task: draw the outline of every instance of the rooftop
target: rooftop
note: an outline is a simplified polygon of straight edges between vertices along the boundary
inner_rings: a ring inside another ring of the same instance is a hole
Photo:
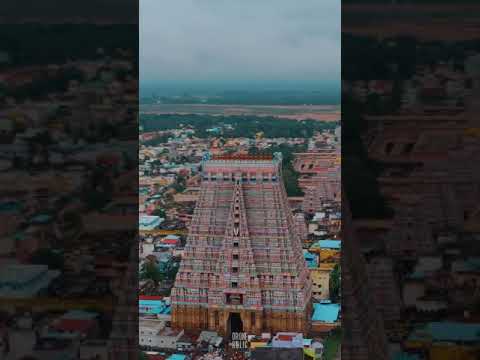
[[[214,155],[212,156],[212,160],[269,160],[269,161],[273,160],[273,156],[268,154],[264,155],[257,155],[237,154],[232,154],[228,155]]]
[[[158,300],[150,299],[148,300],[144,299],[140,299],[139,302],[139,312],[144,313],[155,315],[170,315],[171,313],[171,306],[167,304],[164,300]]]
[[[53,324],[53,329],[65,332],[80,332],[82,333],[86,332],[90,329],[95,326],[95,322],[92,320],[73,319],[69,319],[61,318]]]
[[[81,310],[70,310],[62,316],[63,319],[78,320],[88,320],[95,319],[98,315],[97,313]]]
[[[341,241],[339,240],[320,240],[318,241],[311,246],[315,248],[328,249],[340,249],[341,247]]]
[[[427,324],[423,327],[417,329],[410,335],[409,340],[416,341],[420,341],[422,340],[442,342],[448,341],[453,342],[463,342],[478,343],[480,340],[480,324],[453,322],[443,321],[445,322],[432,322]]]
[[[168,360],[184,360],[186,359],[186,355],[180,354],[175,354],[171,355],[171,356],[166,359]]]
[[[317,255],[311,253],[306,250],[304,250],[303,254],[308,267],[309,268],[316,268],[318,265],[318,259]]]
[[[399,352],[395,354],[393,360],[419,360],[421,359],[419,355],[414,354],[410,354],[403,352]]]
[[[340,310],[340,304],[326,303],[314,303],[314,312],[312,316],[312,321],[317,321],[329,323],[337,322],[339,316]]]

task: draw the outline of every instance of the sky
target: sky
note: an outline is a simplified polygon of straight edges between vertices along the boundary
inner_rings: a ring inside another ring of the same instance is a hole
[[[340,36],[341,30],[340,9],[341,3],[337,0],[140,0],[140,17],[139,52],[141,86],[158,83],[170,84],[190,82],[203,83],[246,82],[340,84]]]

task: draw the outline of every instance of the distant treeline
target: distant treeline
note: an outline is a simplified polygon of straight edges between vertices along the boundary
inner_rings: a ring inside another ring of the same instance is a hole
[[[224,116],[202,115],[193,114],[189,115],[167,114],[158,115],[150,114],[141,114],[140,119],[140,124],[143,128],[143,132],[160,131],[178,129],[182,127],[194,127],[196,137],[205,138],[213,135],[206,130],[218,127],[220,131],[215,135],[227,138],[242,137],[253,138],[258,132],[263,132],[265,137],[273,138],[284,137],[310,138],[317,131],[333,130],[340,124],[337,122],[324,122],[312,120],[306,120],[300,121],[281,119],[274,117],[244,116]]]
[[[410,36],[401,36],[379,40],[372,37],[343,34],[342,39],[342,58],[347,59],[354,59],[354,64],[350,61],[342,62],[342,80],[373,80],[377,79],[390,80],[400,80],[412,78],[416,71],[416,66],[425,65],[433,67],[440,62],[451,61],[456,68],[463,69],[465,59],[470,51],[480,51],[480,40],[475,40],[450,43],[452,42],[432,41],[426,42],[418,40]]]
[[[327,91],[314,91],[308,92],[304,91],[300,92],[296,91],[288,92],[290,91],[237,91],[223,92],[214,97],[202,98],[185,93],[181,96],[145,96],[140,99],[140,104],[151,104],[159,102],[173,104],[204,104],[227,105],[233,104],[240,105],[302,105],[306,104],[317,105],[331,105],[340,103],[340,91],[329,90]]]

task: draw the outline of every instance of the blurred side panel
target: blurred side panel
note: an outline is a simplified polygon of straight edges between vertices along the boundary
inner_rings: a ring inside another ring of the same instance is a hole
[[[343,354],[349,359],[359,359],[365,351],[380,345],[390,359],[436,359],[447,358],[474,359],[479,357],[478,335],[480,327],[479,296],[480,254],[478,225],[479,171],[476,165],[479,153],[480,47],[480,6],[472,1],[363,1],[345,0],[342,7],[342,170],[343,186],[349,209],[343,208],[344,215],[351,209],[351,221],[344,221],[345,250],[344,283],[345,328],[349,328],[347,321],[372,313],[383,325],[374,327],[373,320],[356,328],[353,322],[342,346]],[[351,304],[366,302],[363,307]],[[356,289],[365,289],[361,296]],[[370,353],[367,358],[379,357]]]
[[[6,359],[48,358],[101,359],[138,359],[137,267],[138,189],[138,2],[126,0],[74,1],[3,1],[0,16],[0,205],[1,222],[0,279],[1,336],[0,349]]]

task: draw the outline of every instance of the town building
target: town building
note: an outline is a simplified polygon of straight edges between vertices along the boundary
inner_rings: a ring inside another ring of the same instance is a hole
[[[0,296],[3,298],[8,298],[12,299],[17,298],[32,298],[41,294],[44,294],[51,282],[61,274],[59,270],[49,270],[47,265],[15,264],[11,264],[9,265],[3,265],[0,271]]]
[[[139,345],[143,347],[151,348],[166,349],[176,350],[177,346],[177,342],[182,336],[184,332],[183,330],[175,330],[168,327],[165,327],[165,323],[155,320],[140,320],[139,325]]]
[[[313,306],[314,311],[312,317],[312,332],[319,333],[327,333],[340,326],[340,311],[341,305],[337,303],[331,303],[329,300],[317,303],[314,303]]]
[[[320,262],[331,262],[339,255],[341,247],[341,240],[324,239],[326,240],[320,240],[316,242],[310,247],[310,251],[319,254]]]
[[[325,300],[330,298],[330,289],[329,291],[330,283],[330,276],[333,269],[336,263],[320,263],[318,267],[312,268],[310,269],[312,282],[312,295],[315,300]]]

